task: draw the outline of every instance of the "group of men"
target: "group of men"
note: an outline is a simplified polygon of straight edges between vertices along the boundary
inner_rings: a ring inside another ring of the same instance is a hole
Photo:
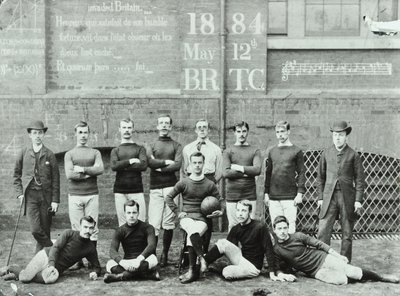
[[[259,276],[266,256],[271,280],[294,281],[296,276],[282,272],[279,262],[283,260],[290,266],[323,281],[339,284],[347,283],[347,278],[362,280],[368,279],[392,282],[398,282],[398,278],[380,275],[351,266],[351,236],[355,217],[361,205],[364,187],[363,169],[359,155],[346,144],[351,128],[346,122],[336,122],[331,128],[334,145],[322,153],[318,170],[318,185],[320,214],[319,241],[300,233],[295,233],[297,210],[305,192],[305,171],[303,151],[289,141],[290,125],[287,121],[279,121],[275,127],[278,144],[268,151],[266,166],[264,203],[268,206],[274,233],[270,233],[267,226],[255,219],[256,205],[256,177],[261,174],[262,158],[260,150],[248,143],[249,126],[245,121],[234,125],[235,144],[223,151],[208,139],[209,125],[206,120],[199,120],[195,127],[197,139],[184,147],[170,137],[172,118],[165,114],[157,119],[158,140],[145,147],[135,143],[133,138],[134,124],[129,118],[120,121],[121,144],[110,152],[111,169],[117,173],[114,185],[115,203],[119,226],[113,235],[104,279],[106,283],[141,278],[160,279],[158,267],[167,265],[176,217],[185,232],[189,270],[179,278],[183,284],[195,281],[207,270],[209,265],[224,254],[231,263],[221,271],[226,280]],[[55,155],[41,143],[47,130],[42,121],[36,121],[26,129],[33,144],[18,155],[14,173],[14,185],[18,197],[24,201],[31,231],[37,242],[35,256],[23,271],[16,267],[7,267],[0,272],[5,278],[52,283],[56,281],[60,273],[74,265],[82,266],[82,258],[86,257],[94,269],[89,278],[96,279],[101,273],[96,249],[98,233],[99,195],[96,176],[103,174],[104,168],[100,152],[88,146],[90,130],[86,122],[80,122],[75,127],[77,145],[65,154],[64,162],[69,191],[68,202],[72,230],[65,231],[53,244],[50,238],[51,216],[57,211],[59,202],[59,174]],[[221,239],[209,250],[208,246],[211,236],[212,218],[221,216],[226,210],[229,226],[228,239]],[[338,214],[343,232],[341,256],[329,247],[332,226]],[[201,210],[201,202],[208,196],[217,197],[222,208],[204,216]],[[143,191],[142,172],[150,167],[150,198],[147,212]],[[226,203],[223,203],[217,185],[221,178],[226,178]],[[155,253],[161,229],[163,232],[163,245],[159,263]],[[119,245],[123,245],[124,257],[119,256]],[[182,199],[181,212],[177,198],[180,194]],[[308,246],[317,247],[311,252]],[[178,181],[179,171],[183,177]]]

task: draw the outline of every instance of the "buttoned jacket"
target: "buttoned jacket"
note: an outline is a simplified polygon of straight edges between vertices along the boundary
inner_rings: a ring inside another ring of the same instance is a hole
[[[53,152],[43,145],[40,153],[38,167],[38,171],[42,185],[43,193],[45,200],[50,207],[51,202],[60,203],[60,181],[59,170],[56,158]],[[14,189],[16,196],[24,195],[27,188],[33,179],[35,175],[34,171],[35,167],[35,154],[32,147],[26,147],[19,152],[16,159],[13,178],[14,178]]]
[[[318,192],[318,199],[323,201],[319,217],[323,219],[327,212],[335,187],[340,188],[344,197],[344,204],[349,217],[352,217],[354,213],[354,204],[356,201],[361,202],[363,201],[363,197],[365,185],[365,181],[364,172],[361,159],[357,152],[347,145],[339,152],[333,145],[322,153],[319,163],[317,180]]]

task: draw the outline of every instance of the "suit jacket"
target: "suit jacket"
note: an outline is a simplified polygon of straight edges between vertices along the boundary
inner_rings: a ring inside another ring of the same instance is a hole
[[[52,202],[60,203],[60,181],[59,170],[56,158],[53,152],[43,145],[41,150],[38,166],[38,168],[44,196],[47,203],[50,206]],[[32,147],[28,147],[21,150],[17,156],[15,165],[13,179],[14,177],[14,189],[16,196],[24,195],[27,188],[34,177],[35,159],[35,155]],[[25,206],[26,211],[26,198],[24,198]]]
[[[319,163],[317,180],[318,192],[318,199],[323,201],[319,217],[323,219],[326,214],[337,182],[338,182],[344,197],[345,206],[349,217],[354,217],[354,203],[357,201],[362,203],[365,184],[365,177],[361,159],[357,152],[347,145],[340,153],[333,145],[322,153]]]

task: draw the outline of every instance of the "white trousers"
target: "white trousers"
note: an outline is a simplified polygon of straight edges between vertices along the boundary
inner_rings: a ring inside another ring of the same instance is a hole
[[[192,246],[192,244],[190,238],[191,235],[197,233],[201,236],[207,231],[207,223],[202,221],[191,219],[193,218],[182,218],[180,222],[180,225],[183,230],[187,233],[187,241],[186,245],[188,246]]]
[[[168,187],[160,189],[154,189],[150,190],[150,196],[148,216],[149,222],[155,229],[155,235],[158,236],[161,228],[164,229],[171,230],[175,228],[175,215],[168,206],[165,202],[165,198],[169,192],[174,188],[172,187]],[[178,204],[178,197],[175,197],[174,200],[175,204]]]
[[[277,216],[284,216],[288,219],[289,223],[289,228],[288,230],[290,234],[291,234],[295,233],[296,229],[296,228],[297,206],[294,205],[294,201],[292,200],[270,200],[269,203],[269,212],[271,219],[271,224],[272,224]]]
[[[149,265],[149,269],[153,269],[157,266],[158,262],[157,257],[153,254],[152,254],[146,258],[145,261],[147,261]],[[119,265],[116,261],[111,259],[111,260],[108,261],[106,265],[106,271],[109,273],[111,273],[111,269],[114,267]],[[130,261],[137,260],[135,259],[124,259],[124,260],[129,262]]]
[[[125,202],[130,201],[128,200],[133,200],[138,203],[139,207],[139,215],[138,219],[142,221],[146,221],[146,205],[143,193],[133,193],[127,194],[119,193],[115,193],[115,203],[116,211],[118,219],[119,226],[120,226],[126,223],[126,219],[125,215],[124,206]]]
[[[242,256],[242,253],[240,248],[232,243],[226,239],[219,239],[216,244],[220,253],[225,255],[229,260],[231,264],[223,269],[222,274],[226,279],[233,279],[250,278],[258,276],[260,274],[260,270],[256,268],[253,264]]]
[[[348,283],[348,278],[359,280],[362,278],[362,269],[358,267],[351,265],[332,255],[328,254],[323,264],[320,268],[315,275],[315,278],[319,280],[327,283],[339,285],[343,285]]]
[[[69,195],[68,203],[69,207],[69,215],[72,229],[80,231],[80,219],[85,216],[91,216],[96,222],[95,230],[94,231],[90,238],[93,242],[98,240],[98,233],[99,231],[98,226],[99,204],[99,195]]]

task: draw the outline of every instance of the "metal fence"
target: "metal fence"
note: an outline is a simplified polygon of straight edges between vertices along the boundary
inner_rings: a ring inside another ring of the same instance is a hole
[[[400,160],[395,158],[377,154],[369,153],[360,153],[366,178],[366,187],[361,215],[354,227],[354,231],[355,235],[394,235],[400,232]],[[315,233],[317,229],[318,216],[317,215],[317,200],[318,200],[316,183],[317,171],[321,150],[309,150],[305,152],[306,180],[306,192],[304,195],[303,203],[298,212],[297,223],[297,230],[309,233]],[[340,232],[340,225],[337,220],[334,226],[334,235]],[[269,218],[268,211],[266,211],[266,219],[269,224]]]

